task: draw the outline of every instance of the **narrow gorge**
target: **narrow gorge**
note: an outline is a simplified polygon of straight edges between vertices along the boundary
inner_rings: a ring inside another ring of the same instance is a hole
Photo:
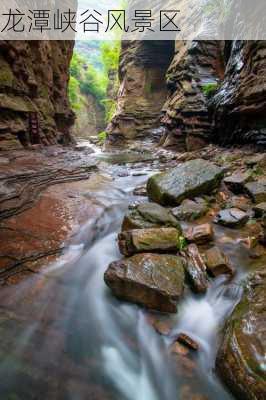
[[[0,398],[4,400],[260,400],[266,399],[266,291],[266,41],[180,41],[168,40],[118,41],[109,43],[62,41],[2,41],[0,45],[0,291],[1,372]]]

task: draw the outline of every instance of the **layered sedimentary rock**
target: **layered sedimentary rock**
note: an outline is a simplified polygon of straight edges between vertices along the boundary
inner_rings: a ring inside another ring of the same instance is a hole
[[[122,44],[121,60],[119,71],[120,87],[118,95],[118,101],[116,113],[111,122],[108,128],[110,142],[115,143],[136,138],[140,136],[144,136],[146,131],[153,127],[158,126],[160,113],[166,98],[167,92],[166,88],[165,75],[174,53],[174,42],[162,41],[133,41],[129,42],[125,41]]]
[[[17,138],[23,145],[44,143],[44,145],[71,142],[70,129],[74,121],[74,115],[69,106],[67,91],[69,76],[69,64],[71,59],[74,41],[0,41],[0,146],[3,147],[7,139]]]
[[[266,41],[235,41],[233,42],[227,42],[224,51],[224,59],[226,63],[225,75],[217,93],[214,97],[211,105],[214,109],[213,124],[212,138],[222,143],[251,143],[266,146],[266,120],[265,116],[266,110]]]
[[[252,143],[265,146],[266,142],[266,123],[265,119],[266,103],[265,93],[266,89],[266,41],[196,41],[149,42],[131,42],[123,45],[120,69],[120,87],[117,112],[109,127],[109,137],[111,142],[116,142],[116,139],[129,140],[141,135],[149,128],[154,128],[160,124],[165,127],[165,134],[160,143],[166,146],[176,144],[186,145],[187,149],[193,150],[210,141],[215,141],[223,144],[230,143]]]
[[[208,97],[204,91],[205,87],[209,85],[216,85],[223,76],[224,67],[223,63],[221,43],[216,41],[194,41],[190,42],[176,41],[176,53],[168,70],[166,78],[168,90],[168,98],[163,108],[163,114],[162,123],[167,127],[167,134],[164,143],[166,145],[181,142],[185,143],[189,150],[195,149],[202,146],[208,139],[211,129],[212,124],[211,114],[208,105]]]

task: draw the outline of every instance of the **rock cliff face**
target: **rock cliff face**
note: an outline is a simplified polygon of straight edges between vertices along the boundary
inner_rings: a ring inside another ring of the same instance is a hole
[[[194,149],[209,141],[217,141],[224,144],[229,143],[251,143],[266,146],[266,122],[265,118],[266,104],[266,68],[266,45],[264,41],[249,42],[241,41],[198,41],[188,42],[178,41],[174,42],[146,42],[134,43],[124,46],[121,61],[121,84],[117,112],[110,127],[110,138],[131,139],[138,136],[148,128],[155,127],[160,119],[160,123],[166,128],[166,133],[162,141],[163,145],[185,144],[188,149]],[[153,87],[153,79],[154,75],[156,82],[160,81],[160,90],[151,90],[149,96],[147,89]],[[147,123],[139,122],[145,118]]]
[[[74,115],[69,106],[67,88],[69,76],[68,71],[73,49],[74,42],[70,41],[0,41],[0,108],[1,112],[0,123],[0,147],[4,146],[4,142],[9,142],[16,138],[25,146],[40,143],[46,145],[58,143],[67,143],[71,142],[70,128],[74,121]]]
[[[212,137],[217,138],[219,142],[240,143],[251,143],[266,146],[266,45],[266,41],[236,41],[234,42],[228,42],[224,49],[224,58],[226,65],[225,76],[212,102],[214,109]]]
[[[164,142],[166,145],[182,141],[185,142],[188,149],[194,149],[203,145],[208,138],[211,128],[211,115],[208,106],[208,99],[204,92],[204,87],[210,85],[216,85],[219,80],[223,79],[223,75],[224,67],[223,63],[221,42],[210,41],[184,42],[178,41],[176,44],[176,53],[168,70],[166,78],[168,90],[168,98],[164,106],[162,122],[167,127],[167,134]]]
[[[126,140],[130,140],[144,135],[147,130],[158,125],[160,113],[167,96],[167,91],[165,79],[165,75],[174,53],[174,42],[162,41],[154,41],[132,42],[122,42],[121,60],[119,72],[120,84],[120,89],[118,95],[117,111],[108,129],[110,133],[109,138],[111,142],[116,143]]]

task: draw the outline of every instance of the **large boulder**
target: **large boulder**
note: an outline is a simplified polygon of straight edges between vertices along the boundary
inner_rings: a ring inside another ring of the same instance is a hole
[[[153,228],[165,226],[166,227],[174,227],[181,232],[181,228],[179,223],[170,210],[163,207],[155,203],[143,203],[128,212],[124,218],[122,225],[122,230],[143,229]]]
[[[137,229],[130,231],[126,231],[119,233],[118,238],[118,242],[119,248],[121,253],[126,256],[130,256],[137,253],[148,252],[155,252],[153,251],[162,252],[177,252],[179,243],[180,234],[178,230],[174,228],[152,228],[150,229]]]
[[[265,364],[266,342],[266,271],[261,271],[253,275],[249,281],[244,292],[242,299],[233,312],[225,327],[224,337],[216,359],[216,369],[221,377],[238,399],[245,400],[262,400],[266,398],[266,375]]]
[[[193,198],[200,195],[209,193],[213,190],[218,187],[223,176],[223,170],[210,162],[202,159],[198,159],[189,161],[166,172],[155,175],[148,179],[147,188],[148,197],[153,201],[163,205],[180,205],[185,198]]]
[[[139,304],[149,309],[165,312],[174,313],[177,311],[177,302],[183,293],[184,283],[184,271],[182,259],[178,256],[150,254],[139,254],[132,257],[117,261],[110,264],[104,276],[105,281],[112,291],[115,296],[121,299],[131,302]]]

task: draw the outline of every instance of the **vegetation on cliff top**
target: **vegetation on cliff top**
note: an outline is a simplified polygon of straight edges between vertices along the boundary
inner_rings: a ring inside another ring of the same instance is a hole
[[[72,108],[76,113],[80,110],[84,101],[84,96],[92,96],[105,110],[106,120],[108,121],[112,117],[114,106],[113,108],[114,99],[109,98],[108,91],[109,79],[113,72],[117,71],[120,51],[120,41],[114,42],[104,42],[99,45],[99,63],[95,67],[95,54],[93,62],[85,52],[81,55],[79,51],[75,50],[72,59],[70,69],[69,98]]]

